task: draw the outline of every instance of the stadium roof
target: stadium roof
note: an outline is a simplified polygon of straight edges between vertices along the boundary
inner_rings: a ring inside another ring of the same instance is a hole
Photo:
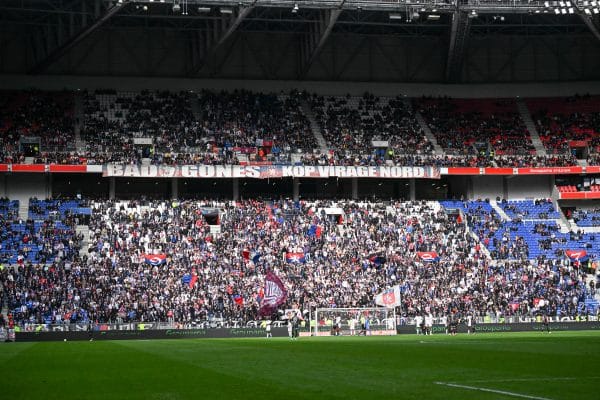
[[[194,0],[61,0],[2,0],[0,10],[5,28],[0,29],[0,34],[13,33],[27,31],[29,52],[21,66],[29,73],[65,73],[64,68],[55,66],[68,54],[76,50],[83,53],[80,44],[91,36],[101,34],[107,29],[135,29],[141,32],[155,31],[184,33],[189,40],[191,49],[177,57],[186,59],[184,68],[170,76],[203,77],[209,75],[207,64],[212,64],[212,76],[221,64],[212,61],[218,56],[228,58],[228,52],[240,52],[232,43],[237,35],[278,34],[292,36],[289,46],[294,47],[294,73],[282,77],[265,65],[260,65],[264,79],[323,79],[315,69],[316,63],[322,63],[323,50],[331,43],[331,36],[354,35],[356,48],[348,50],[347,58],[335,60],[338,69],[353,63],[365,48],[375,48],[393,68],[400,69],[390,49],[378,39],[360,47],[361,42],[375,38],[407,38],[424,43],[421,47],[431,47],[424,38],[435,39],[435,64],[443,60],[443,68],[422,80],[452,82],[471,81],[464,69],[466,53],[477,51],[470,43],[471,38],[510,37],[560,37],[587,42],[577,57],[587,57],[587,52],[600,53],[599,12],[600,0],[556,1],[511,1],[501,0],[439,1],[297,0],[210,1]],[[579,73],[558,73],[547,79],[544,73],[537,73],[540,77],[526,80],[573,80],[598,79],[598,73],[583,71]],[[251,54],[284,50],[279,46],[267,51],[267,43],[243,43]],[[563,48],[551,48],[558,45],[550,38],[546,52],[564,53]],[[513,57],[522,50],[518,44],[503,50]],[[483,72],[491,81],[495,80],[492,73]],[[563,43],[565,51],[574,46],[569,43]],[[4,72],[15,72],[14,68],[5,68]],[[394,80],[407,80],[408,75]],[[324,74],[335,78],[335,73]]]

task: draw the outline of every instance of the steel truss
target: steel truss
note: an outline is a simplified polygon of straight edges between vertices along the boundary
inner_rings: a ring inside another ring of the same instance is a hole
[[[297,36],[298,42],[289,44],[299,46],[298,79],[305,79],[334,33],[339,34],[449,37],[444,78],[448,82],[460,82],[469,37],[501,34],[534,35],[590,32],[600,42],[600,35],[598,15],[591,12],[583,0],[574,1],[566,15],[555,12],[561,6],[559,1],[457,0],[422,0],[416,1],[394,0],[191,0],[1,0],[0,5],[0,18],[6,28],[17,25],[27,26],[31,54],[35,61],[29,72],[35,74],[44,73],[80,42],[103,26],[114,27],[172,30],[187,32],[189,45],[189,59],[186,75],[191,77],[215,74],[232,48],[238,32],[282,32]],[[369,41],[393,64],[397,63],[376,40]],[[273,67],[262,64],[265,76],[273,78]]]

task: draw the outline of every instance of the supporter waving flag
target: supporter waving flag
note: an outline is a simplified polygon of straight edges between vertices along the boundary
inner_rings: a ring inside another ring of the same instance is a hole
[[[435,262],[439,261],[440,258],[437,252],[433,251],[430,251],[426,252],[417,252],[417,254],[420,260],[424,262]]]
[[[267,316],[272,314],[277,308],[279,306],[284,303],[287,298],[287,291],[284,285],[281,281],[272,271],[268,271],[265,278],[264,296],[259,311],[259,316]]]
[[[306,262],[306,258],[304,253],[302,252],[287,252],[285,255],[285,259],[287,263],[304,263]]]
[[[401,286],[397,285],[384,291],[376,296],[375,301],[377,305],[388,307],[395,307],[401,305],[401,292],[400,287]]]
[[[378,267],[382,265],[387,261],[385,256],[374,254],[376,255],[372,255],[369,257],[369,261],[373,264]]]
[[[586,250],[566,250],[565,253],[568,258],[572,261],[585,261],[588,259],[588,255]]]
[[[144,262],[153,266],[157,266],[161,265],[166,264],[166,254],[145,254],[144,257]]]

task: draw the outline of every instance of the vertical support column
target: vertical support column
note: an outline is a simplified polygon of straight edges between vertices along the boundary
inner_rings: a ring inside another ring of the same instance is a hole
[[[293,180],[293,199],[294,201],[298,201],[299,199],[300,183],[299,178],[294,177]]]
[[[239,178],[233,178],[232,181],[232,198],[234,201],[238,201],[239,199]]]
[[[411,178],[410,180],[409,178],[409,197],[410,201],[415,201],[416,199],[416,182],[415,178]]]
[[[502,191],[504,200],[509,198],[508,187],[508,177],[504,176],[503,175],[502,183],[502,187],[503,191]]]
[[[46,173],[47,178],[46,179],[46,198],[52,198],[53,192],[52,188],[53,186],[53,178],[51,173]]]
[[[352,199],[356,200],[357,198],[358,200],[358,182],[357,178],[353,178],[351,179],[352,189]]]
[[[471,176],[467,176],[467,192],[466,199],[470,200],[474,199],[473,179],[475,179]]]
[[[109,180],[109,198],[110,200],[114,200],[115,199],[116,185],[116,181],[115,177],[110,177]]]
[[[178,183],[179,179],[177,178],[172,178],[171,183],[171,199],[174,200],[178,199]]]
[[[4,173],[0,175],[0,190],[1,188],[0,195],[2,197],[9,197],[8,193],[7,192],[7,173]]]

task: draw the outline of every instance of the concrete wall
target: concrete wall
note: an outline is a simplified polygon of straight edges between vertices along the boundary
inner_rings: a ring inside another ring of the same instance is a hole
[[[472,186],[472,197],[470,198],[477,199],[487,199],[485,198],[494,199],[497,197],[503,198],[505,196],[504,185],[504,177],[500,176],[475,176],[471,178]]]
[[[600,209],[600,200],[559,200],[559,205],[562,207],[575,207],[579,209],[590,209],[588,210],[596,209]]]
[[[525,199],[550,198],[552,191],[554,179],[553,176],[515,176],[513,177],[508,177],[506,181],[507,184],[508,198],[515,199]]]
[[[210,89],[225,90],[244,89],[267,92],[289,91],[293,89],[305,90],[321,94],[336,95],[361,95],[368,91],[377,95],[386,96],[404,95],[412,97],[445,95],[458,98],[475,98],[538,97],[569,96],[580,93],[600,94],[600,81],[590,82],[510,84],[470,84],[466,85],[379,83],[354,82],[279,81],[245,80],[157,78],[115,77],[52,75],[33,76],[29,75],[0,75],[0,89],[16,89],[37,88],[46,90],[116,88],[125,91],[139,91],[145,89],[169,90],[173,91]]]
[[[51,191],[50,174],[42,174],[14,173],[12,174],[3,174],[0,182],[4,182],[0,189],[3,193],[0,193],[1,197],[7,197],[12,200],[19,200],[23,204],[28,204],[29,198],[36,197],[39,199],[44,199],[51,196]]]

